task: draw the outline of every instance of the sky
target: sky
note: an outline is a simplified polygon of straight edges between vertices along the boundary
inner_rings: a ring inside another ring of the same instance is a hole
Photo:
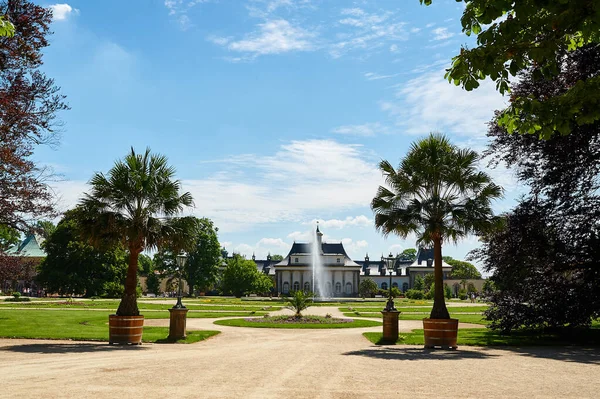
[[[308,241],[318,220],[326,242],[342,242],[352,259],[372,258],[416,246],[414,238],[383,237],[375,228],[369,204],[383,179],[377,165],[383,158],[397,165],[413,142],[435,130],[446,134],[457,146],[485,149],[487,125],[495,110],[504,108],[508,100],[496,92],[494,82],[484,82],[479,89],[468,93],[444,80],[444,71],[463,45],[475,46],[474,39],[461,33],[460,18],[464,5],[453,0],[434,0],[432,7],[421,6],[418,0],[335,1],[331,0],[71,0],[67,3],[36,2],[55,11],[50,45],[45,51],[43,69],[63,90],[71,109],[58,115],[63,124],[59,146],[38,148],[35,161],[53,168],[62,180],[52,183],[64,211],[77,203],[94,172],[105,172],[132,148],[141,152],[147,147],[168,157],[184,187],[194,196],[195,207],[184,213],[212,219],[219,229],[219,240],[228,251],[264,259],[268,253],[286,255],[293,241]],[[511,172],[501,168],[488,171],[506,191],[505,198],[493,204],[497,213],[509,210],[521,192]],[[462,259],[479,244],[475,236],[456,244],[445,244],[443,254]]]

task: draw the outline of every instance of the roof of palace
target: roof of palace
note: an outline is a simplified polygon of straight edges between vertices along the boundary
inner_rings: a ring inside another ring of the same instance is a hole
[[[430,260],[433,262],[434,256],[434,252],[433,248],[419,248],[416,259],[409,267],[428,267],[427,261]],[[452,266],[448,264],[442,260],[442,268],[451,268]],[[433,263],[432,263],[430,267],[433,267]]]
[[[322,253],[326,255],[341,255],[348,256],[344,248],[342,243],[322,243]],[[288,256],[292,255],[301,254],[312,254],[312,243],[299,243],[295,242],[289,252]]]
[[[46,257],[46,253],[41,247],[41,245],[44,241],[43,237],[38,235],[34,233],[30,233],[18,246],[15,246],[7,250],[8,255],[24,257],[36,257],[34,258]]]

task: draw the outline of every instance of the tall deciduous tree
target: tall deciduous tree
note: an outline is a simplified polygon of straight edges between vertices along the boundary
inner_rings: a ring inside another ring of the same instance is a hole
[[[0,253],[3,252],[16,245],[20,243],[20,232],[14,228],[4,225],[0,224]]]
[[[403,251],[403,252],[399,254],[399,258],[402,260],[407,261],[412,261],[416,260],[417,250],[414,248],[408,248]]]
[[[482,278],[481,274],[473,264],[469,262],[465,261],[458,260],[451,257],[444,257],[445,262],[452,266],[450,278],[455,279],[480,279]]]
[[[101,251],[94,248],[82,239],[80,233],[79,216],[81,211],[76,209],[67,212],[53,232],[48,236],[43,245],[47,256],[40,265],[37,280],[50,292],[63,295],[74,294],[88,297],[95,296],[111,296],[118,292],[123,290],[123,282],[127,269],[127,254],[119,243],[114,248],[105,248]]]
[[[435,282],[434,304],[430,317],[434,319],[448,319],[449,315],[444,300],[442,265],[442,246],[445,242],[452,241],[456,242],[470,233],[481,233],[490,229],[496,220],[491,209],[491,201],[502,197],[502,189],[491,181],[490,177],[485,173],[477,170],[478,154],[471,150],[458,149],[445,136],[431,133],[428,137],[412,144],[408,154],[402,159],[397,170],[387,161],[382,161],[379,166],[384,175],[387,187],[380,186],[371,206],[375,214],[375,227],[385,235],[396,234],[405,239],[411,232],[417,234],[417,245],[433,245]]]
[[[555,134],[543,141],[527,135],[511,135],[494,120],[488,133],[492,140],[488,154],[497,162],[503,162],[515,168],[517,178],[532,190],[508,216],[505,228],[484,238],[484,247],[475,253],[487,270],[493,273],[491,278],[497,289],[490,296],[492,304],[487,316],[493,327],[506,331],[523,327],[542,327],[589,326],[591,320],[600,316],[600,301],[595,293],[600,291],[600,163],[600,121],[575,127],[573,134],[566,136]],[[527,71],[513,88],[513,92],[534,98],[543,98],[564,92],[572,82],[600,76],[600,44],[586,46],[569,54],[558,76],[552,79],[536,79],[534,69]]]
[[[273,285],[272,281],[269,277],[257,270],[256,264],[252,260],[248,260],[236,253],[233,257],[227,260],[227,265],[224,270],[221,282],[224,293],[234,294],[237,298],[249,293],[265,293],[269,292]]]
[[[175,169],[168,165],[167,158],[157,154],[151,154],[149,148],[142,154],[137,154],[132,148],[130,153],[122,160],[117,161],[107,175],[96,173],[90,181],[91,190],[80,203],[85,213],[82,225],[82,234],[95,246],[100,248],[120,241],[129,253],[129,263],[123,296],[116,315],[126,316],[139,315],[136,298],[138,258],[142,250],[158,248],[166,244],[183,246],[196,224],[195,218],[190,217],[182,218],[175,217],[187,206],[192,206],[192,196],[188,192],[181,194],[181,182],[174,179]]]
[[[14,25],[14,37],[0,36],[0,223],[26,232],[35,220],[54,214],[53,195],[46,183],[49,174],[42,168],[38,168],[31,158],[37,145],[57,142],[56,133],[61,124],[57,119],[57,112],[68,109],[63,96],[52,79],[48,78],[41,70],[43,49],[49,45],[48,39],[53,13],[48,9],[25,0],[8,0],[0,2],[0,14],[5,15]]]
[[[554,79],[568,63],[567,58],[569,53],[585,46],[600,43],[600,2],[591,0],[523,0],[517,1],[495,0],[457,0],[465,3],[461,24],[464,34],[477,34],[477,46],[473,48],[462,47],[459,55],[455,57],[446,77],[457,85],[461,84],[467,91],[479,87],[478,81],[490,78],[495,81],[500,92],[509,93],[509,77],[534,67],[534,79]],[[511,93],[511,106],[504,111],[499,121],[509,132],[532,133],[548,138],[557,131],[568,135],[575,127],[591,124],[600,119],[600,77],[595,76],[576,81],[565,82],[563,89],[544,98],[528,97],[515,93]],[[430,5],[433,0],[419,0],[423,4]]]

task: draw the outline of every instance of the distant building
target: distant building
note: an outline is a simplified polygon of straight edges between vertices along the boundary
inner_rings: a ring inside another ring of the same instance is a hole
[[[352,260],[347,254],[342,243],[322,243],[322,234],[317,226],[316,236],[319,255],[324,271],[324,282],[320,285],[324,291],[323,295],[329,297],[349,297],[358,296],[358,288],[361,281],[366,278],[370,278],[376,282],[378,287],[385,290],[389,289],[390,272],[392,277],[392,286],[404,292],[411,288],[417,275],[423,276],[433,272],[433,249],[419,249],[415,261],[405,260],[397,256],[392,268],[388,268],[387,260],[383,256],[378,260],[371,260],[367,254],[363,260]],[[279,262],[271,260],[269,255],[266,260],[259,260],[253,257],[258,269],[274,279],[276,294],[285,294],[295,290],[316,291],[312,285],[313,279],[312,262],[313,264],[312,243],[299,243],[295,242],[286,257]],[[447,279],[451,271],[451,266],[443,261],[443,278]]]
[[[31,270],[31,278],[14,281],[2,281],[0,287],[3,291],[8,292],[15,290],[28,294],[37,294],[38,288],[34,282],[35,272],[35,268],[46,258],[46,252],[41,248],[44,241],[43,237],[35,233],[29,233],[21,243],[8,249],[5,253],[7,256],[18,258],[21,264],[26,265],[27,269]]]

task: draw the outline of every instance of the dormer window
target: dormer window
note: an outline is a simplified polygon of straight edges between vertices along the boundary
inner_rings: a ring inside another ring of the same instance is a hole
[[[339,258],[337,258],[337,263],[340,263],[341,261],[341,259]]]
[[[299,259],[297,258],[295,258],[295,263],[298,263],[299,261]]]

